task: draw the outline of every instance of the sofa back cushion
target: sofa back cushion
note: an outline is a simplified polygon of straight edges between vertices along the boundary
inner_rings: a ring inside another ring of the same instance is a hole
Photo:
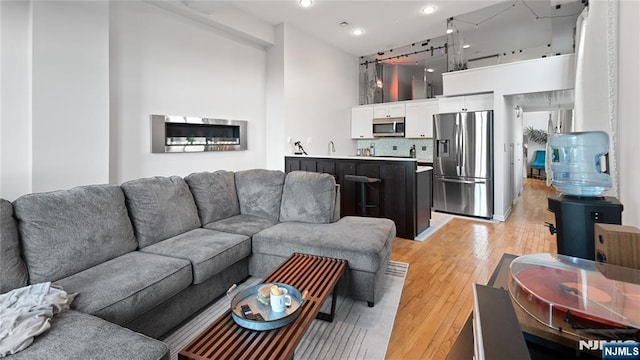
[[[221,170],[214,172],[201,172],[188,175],[185,179],[193,195],[197,207],[200,220],[203,225],[216,221],[225,219],[240,214],[240,208],[236,191],[235,176],[233,172]]]
[[[272,170],[255,169],[236,172],[235,177],[237,193],[239,201],[241,214],[258,216],[278,222],[279,218],[280,206],[285,175],[282,171]]]
[[[28,282],[28,274],[26,266],[20,254],[20,247],[19,238],[16,221],[13,215],[13,205],[8,201],[0,198],[0,294],[7,292],[20,287],[26,286]]]
[[[130,220],[128,216],[123,193],[119,187],[114,185],[91,185],[60,191],[24,195],[14,202],[14,209],[22,242],[24,256],[29,272],[29,282],[33,284],[48,281],[55,281],[87,269],[136,249],[137,245]]]
[[[186,182],[181,177],[173,176],[171,177],[157,177],[138,179],[126,182],[121,185],[126,197],[126,202],[140,249],[166,239],[200,227],[200,222],[193,197]]]
[[[287,222],[291,221],[320,224],[333,222],[336,199],[336,184],[333,176],[325,173],[317,173],[301,171],[295,171],[287,174],[284,185],[280,210],[280,222]]]

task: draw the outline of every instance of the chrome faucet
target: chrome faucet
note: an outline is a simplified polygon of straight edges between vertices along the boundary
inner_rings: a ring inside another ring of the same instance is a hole
[[[331,155],[331,153],[336,151],[335,149],[335,145],[333,141],[329,141],[328,146],[328,155]]]

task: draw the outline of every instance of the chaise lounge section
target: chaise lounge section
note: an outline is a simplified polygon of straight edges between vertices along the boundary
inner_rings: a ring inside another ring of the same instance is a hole
[[[367,301],[369,306],[373,306],[379,295],[376,290],[388,263],[391,252],[391,244],[396,235],[393,221],[386,219],[348,216],[338,220],[335,211],[340,199],[335,197],[335,180],[331,175],[303,172],[292,172],[287,175],[283,191],[279,223],[254,235],[252,254],[249,260],[249,273],[254,276],[262,277],[294,252],[348,260],[347,282],[342,284],[354,299]]]
[[[249,275],[263,276],[294,252],[346,259],[349,263],[345,284],[354,298],[364,300],[372,306],[379,295],[375,290],[388,261],[392,242],[395,237],[395,226],[391,220],[354,217],[339,218],[339,192],[333,177],[327,174],[262,170],[248,170],[237,172],[222,171],[195,173],[185,177],[154,177],[129,181],[120,185],[89,185],[61,191],[25,195],[11,203],[2,199],[2,255],[0,285],[1,293],[37,282],[51,282],[61,286],[69,293],[78,293],[72,305],[73,310],[54,317],[52,329],[36,339],[35,344],[14,356],[40,353],[45,348],[57,349],[59,358],[128,358],[125,354],[138,353],[134,358],[157,359],[168,357],[166,345],[156,340]],[[121,352],[106,351],[107,346],[99,339],[67,347],[60,344],[71,340],[63,331],[79,331],[86,326],[88,333],[107,334]],[[137,350],[135,346],[143,346],[148,352]]]
[[[296,252],[320,256],[344,259],[348,260],[347,285],[344,284],[352,298],[367,301],[369,306],[373,307],[380,294],[376,290],[388,263],[391,252],[391,239],[395,238],[395,228],[392,221],[387,219],[361,218],[357,217],[345,217],[337,222],[329,224],[308,224],[292,222],[280,223],[253,236],[253,253],[249,261],[250,274],[261,277],[267,274],[271,269],[284,261],[291,253]],[[369,238],[363,242],[363,236]]]

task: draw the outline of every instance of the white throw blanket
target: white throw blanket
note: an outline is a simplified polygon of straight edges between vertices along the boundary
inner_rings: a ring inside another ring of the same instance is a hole
[[[0,295],[0,357],[16,353],[26,348],[33,342],[35,337],[50,328],[50,318],[54,315],[68,309],[76,294],[68,294],[60,288],[47,282],[16,289]]]

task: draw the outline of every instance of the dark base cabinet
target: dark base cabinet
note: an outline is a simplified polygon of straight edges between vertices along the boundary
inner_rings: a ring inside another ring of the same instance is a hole
[[[430,186],[429,184],[430,192],[429,196],[430,198],[430,205],[431,209],[433,206],[433,186],[432,188],[433,180],[433,170],[430,170],[429,173],[430,181],[429,179]],[[418,166],[428,166],[433,168],[433,162],[430,162],[418,161]]]
[[[361,201],[359,193],[359,183],[345,181],[345,175],[358,175],[381,179],[380,183],[365,185],[367,203],[377,205],[367,209],[366,216],[390,218],[396,225],[397,236],[409,239],[415,239],[416,235],[429,227],[431,208],[431,171],[416,173],[416,161],[348,158],[344,159],[301,157],[285,157],[285,171],[289,172],[298,170],[328,173],[334,176],[341,189],[341,216],[361,215],[357,204]]]
[[[557,237],[557,252],[560,254],[592,260],[596,260],[595,256],[594,223],[621,224],[621,214],[623,210],[622,204],[615,197],[575,197],[556,194],[548,197],[548,210],[555,214]]]
[[[351,162],[335,162],[336,174],[336,181],[341,187],[341,217],[348,215],[353,215],[357,214],[357,191],[355,183],[348,183],[344,180],[346,175],[356,175],[356,164]]]
[[[430,222],[432,198],[432,169],[415,174],[417,175],[417,195],[416,210],[417,232],[418,234],[430,227]]]
[[[316,171],[318,172],[327,173],[335,176],[336,174],[336,165],[334,161],[318,160],[316,163]]]

